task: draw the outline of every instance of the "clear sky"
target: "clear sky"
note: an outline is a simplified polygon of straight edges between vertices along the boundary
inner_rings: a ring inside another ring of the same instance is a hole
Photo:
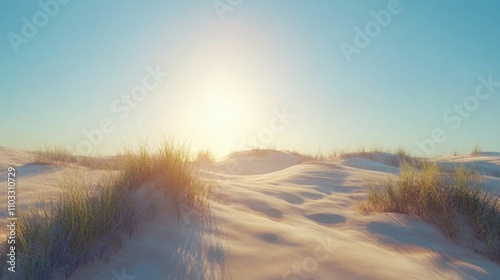
[[[500,1],[412,1],[408,0],[354,1],[294,1],[206,0],[184,1],[100,1],[56,0],[26,1],[5,0],[0,3],[0,146],[29,149],[44,145],[63,145],[80,152],[107,154],[122,150],[123,145],[142,140],[155,141],[160,133],[190,141],[193,149],[209,148],[218,155],[254,146],[327,153],[336,149],[378,146],[393,148],[400,146],[425,155],[446,154],[454,150],[469,152],[478,143],[484,150],[500,151]]]

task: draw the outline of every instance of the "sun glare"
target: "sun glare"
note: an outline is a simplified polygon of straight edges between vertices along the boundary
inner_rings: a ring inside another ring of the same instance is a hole
[[[189,105],[189,113],[184,121],[190,128],[193,132],[194,140],[203,146],[211,147],[217,153],[225,153],[237,144],[234,143],[244,136],[252,119],[252,104],[243,99],[241,93],[249,89],[233,84],[216,83],[216,84],[205,85],[200,91],[196,92],[192,101]]]
[[[204,112],[201,113],[206,116],[206,122],[208,126],[213,128],[216,132],[225,134],[230,132],[233,128],[234,123],[233,121],[238,118],[237,113],[235,110],[235,105],[232,101],[227,98],[218,96],[210,96]]]
[[[262,122],[262,109],[268,107],[271,99],[267,94],[270,87],[267,83],[268,79],[258,60],[251,59],[253,48],[236,42],[234,36],[228,34],[229,38],[209,39],[201,50],[191,52],[192,60],[188,61],[179,72],[189,72],[190,75],[178,80],[175,91],[185,93],[185,111],[182,120],[185,130],[191,133],[194,145],[201,145],[225,153],[238,147]]]

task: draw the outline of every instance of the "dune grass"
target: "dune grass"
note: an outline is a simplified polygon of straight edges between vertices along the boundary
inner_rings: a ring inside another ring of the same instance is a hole
[[[73,177],[60,183],[61,190],[60,201],[45,203],[41,208],[22,212],[19,217],[17,231],[18,245],[18,261],[22,267],[21,274],[21,279],[50,279],[56,274],[67,276],[79,266],[102,254],[114,246],[121,232],[131,228],[134,211],[130,193],[122,191],[114,178],[104,178],[97,185],[92,187],[81,178]]]
[[[119,156],[105,158],[101,157],[100,158],[89,156],[75,155],[71,150],[58,146],[46,146],[30,152],[31,162],[38,164],[47,164],[78,165],[88,167],[93,169],[110,170],[116,169],[118,161],[120,161]]]
[[[114,248],[119,247],[122,233],[131,235],[138,215],[138,203],[151,203],[146,201],[137,202],[134,198],[134,192],[149,185],[166,196],[166,201],[172,202],[172,210],[181,215],[181,208],[202,211],[208,208],[208,197],[214,184],[204,182],[194,171],[189,155],[189,148],[168,140],[159,148],[153,149],[144,144],[135,150],[128,150],[120,159],[115,168],[121,170],[120,174],[110,175],[95,184],[88,183],[76,175],[60,183],[61,192],[59,201],[44,203],[40,208],[20,212],[17,224],[17,259],[22,268],[17,275],[18,279],[51,279],[55,276],[68,276],[78,267],[96,258],[104,257]],[[58,159],[66,159],[65,152],[55,151]],[[3,249],[7,248],[4,242]]]
[[[319,151],[314,154],[310,153],[306,154],[301,154],[297,152],[295,153],[291,153],[297,156],[299,156],[303,158],[303,161],[323,161],[327,159],[327,157],[320,151]]]
[[[482,150],[479,144],[477,144],[473,149],[471,152],[471,155],[475,156],[479,155],[482,151]]]
[[[467,226],[472,227],[476,238],[486,245],[484,250],[474,248],[498,262],[500,261],[500,208],[499,197],[484,191],[481,187],[483,178],[479,173],[466,169],[463,165],[450,172],[440,169],[437,163],[431,162],[422,162],[418,167],[405,161],[401,168],[401,172],[398,178],[391,177],[378,183],[367,182],[367,201],[361,204],[362,210],[369,211],[392,212],[411,214],[419,217],[438,226],[447,235],[455,239],[459,234],[461,226]]]
[[[327,158],[330,159],[337,160],[341,159],[360,158],[374,159],[380,154],[384,154],[393,155],[396,157],[389,157],[384,160],[388,160],[387,164],[399,167],[402,162],[410,162],[418,166],[418,159],[412,156],[401,146],[396,149],[384,149],[379,146],[372,146],[371,148],[359,147],[353,150],[348,150],[344,149],[336,150],[330,153]]]
[[[414,158],[403,148],[405,147],[399,146],[393,153],[398,156],[399,156],[399,158],[405,162],[408,162],[412,160]]]
[[[188,146],[176,143],[172,140],[166,139],[160,147],[156,148],[151,148],[144,144],[135,150],[127,150],[123,157],[121,167],[123,171],[122,184],[129,189],[137,188],[147,183],[154,183],[158,189],[168,194],[177,209],[184,204],[190,207],[205,207],[208,201],[207,199],[214,187],[213,183],[203,181],[196,173],[190,158],[190,151]]]
[[[215,160],[215,158],[213,154],[210,150],[206,149],[205,149],[197,152],[195,160],[195,162],[200,163],[213,163]]]
[[[375,154],[384,152],[383,151],[383,149],[377,146],[374,146],[368,149],[364,147],[359,147],[355,149],[351,150],[343,149],[336,150],[332,152],[328,155],[328,158],[333,159],[347,159],[357,157],[369,158],[373,158]]]
[[[55,146],[53,147],[45,146],[47,147],[40,148],[32,152],[31,153],[31,158],[34,163],[47,164],[53,162],[57,162],[74,163],[78,161],[78,157],[74,155],[71,151],[65,148]]]
[[[419,160],[413,157],[402,147],[395,149],[384,149],[379,146],[372,146],[371,148],[359,147],[355,149],[351,150],[345,149],[338,149],[333,151],[326,155],[319,151],[315,154],[302,154],[296,151],[288,151],[297,156],[302,157],[305,162],[310,161],[315,161],[336,160],[356,158],[363,158],[374,159],[379,154],[387,154],[394,155],[397,157],[386,159],[389,160],[388,164],[395,166],[400,166],[400,163],[404,161],[408,162],[412,162],[417,165]]]

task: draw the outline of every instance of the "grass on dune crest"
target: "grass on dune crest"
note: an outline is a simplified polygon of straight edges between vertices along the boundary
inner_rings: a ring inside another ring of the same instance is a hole
[[[473,248],[500,263],[500,201],[498,196],[484,191],[481,187],[483,179],[479,173],[467,169],[463,166],[459,166],[451,173],[440,169],[437,163],[431,162],[422,162],[418,167],[405,161],[402,165],[400,174],[397,178],[391,177],[378,183],[367,182],[367,200],[359,205],[363,211],[374,211],[404,213],[417,216],[436,225],[447,235],[455,239],[461,234],[460,230],[461,226],[470,226],[474,232],[473,238],[484,244],[484,248]]]
[[[213,183],[209,183],[204,181],[197,175],[191,160],[189,148],[185,145],[176,144],[173,140],[165,140],[163,144],[157,148],[151,148],[146,145],[141,146],[135,150],[128,150],[123,156],[121,167],[124,173],[122,180],[124,185],[130,189],[137,188],[147,183],[154,183],[161,190],[168,194],[177,210],[183,205],[191,207],[202,207],[207,206],[207,199],[213,188]]]
[[[56,147],[52,147],[46,146],[47,147],[40,148],[36,150],[31,152],[31,158],[34,163],[38,163],[47,164],[53,162],[57,162],[74,163],[78,162],[78,157],[74,155],[71,151],[65,148],[54,146]]]
[[[383,159],[390,165],[399,167],[402,162],[410,162],[418,166],[420,160],[414,157],[409,153],[402,147],[395,149],[384,149],[378,146],[374,146],[368,149],[364,147],[360,147],[356,149],[352,150],[342,149],[336,150],[326,155],[318,151],[316,154],[309,154],[305,155],[295,151],[292,151],[293,154],[300,156],[306,161],[313,161],[336,160],[342,160],[354,158],[362,158],[375,159],[378,155],[383,154],[387,156]]]
[[[374,147],[370,149],[366,149],[365,147],[358,147],[357,149],[351,150],[344,149],[336,150],[332,152],[328,155],[328,158],[333,159],[346,159],[356,157],[373,158],[376,153],[380,153],[384,151],[382,149],[378,147]]]
[[[34,151],[30,152],[30,156],[33,163],[42,164],[69,164],[85,166],[94,169],[108,170],[112,170],[116,168],[117,164],[120,160],[119,157],[98,158],[94,157],[88,156],[75,155],[71,150],[61,147],[57,146],[45,146]]]
[[[189,150],[187,146],[179,145],[167,140],[159,149],[153,149],[143,145],[122,155],[114,168],[121,172],[104,178],[96,184],[88,183],[76,174],[72,177],[60,182],[61,192],[59,201],[44,203],[40,208],[20,212],[17,223],[17,262],[20,266],[16,275],[19,279],[51,279],[57,276],[67,277],[78,267],[96,258],[106,257],[112,249],[119,247],[122,233],[131,235],[140,211],[138,203],[151,203],[146,201],[137,202],[134,196],[137,190],[149,186],[163,193],[172,202],[173,210],[180,216],[181,209],[204,211],[208,205],[208,196],[214,184],[205,182],[194,172],[192,164],[189,160]],[[1,259],[3,267],[1,271],[5,272],[5,259]],[[3,252],[8,244],[3,243]],[[6,254],[2,252],[2,257],[4,258]]]
[[[215,161],[215,157],[211,151],[207,149],[205,149],[197,152],[196,156],[194,161],[197,163],[212,163]]]
[[[477,145],[473,148],[473,149],[471,153],[472,156],[476,156],[480,154],[482,151],[482,150],[479,144]]]

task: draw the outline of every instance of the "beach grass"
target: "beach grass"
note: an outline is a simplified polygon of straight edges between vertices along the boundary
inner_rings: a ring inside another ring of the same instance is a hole
[[[483,177],[477,172],[469,170],[462,165],[451,171],[443,170],[436,162],[424,161],[417,166],[409,162],[404,162],[401,167],[401,171],[398,177],[389,177],[380,181],[370,181],[366,182],[367,200],[361,204],[361,209],[367,211],[392,212],[410,214],[421,218],[436,225],[448,236],[455,239],[460,233],[460,228],[465,225],[473,229],[475,237],[487,247],[483,250],[475,248],[496,261],[500,261],[500,208],[499,197],[482,189]]]
[[[165,203],[170,202],[171,209],[179,215],[186,209],[194,209],[188,211],[206,211],[208,204],[208,197],[215,184],[204,181],[197,175],[190,160],[189,148],[185,145],[180,145],[170,140],[166,140],[160,147],[152,148],[144,144],[135,149],[130,149],[121,155],[113,168],[119,171],[106,175],[96,183],[87,181],[76,173],[68,176],[60,182],[60,195],[58,201],[41,201],[38,208],[22,211],[19,215],[17,223],[17,260],[22,266],[22,271],[17,274],[18,279],[51,279],[57,276],[67,277],[78,267],[94,259],[108,256],[110,251],[120,247],[122,234],[127,234],[130,238],[139,214],[138,203],[147,204],[149,201],[137,201],[134,197],[135,192],[148,186],[165,195]],[[73,162],[72,155],[63,149],[51,149],[39,154],[36,159],[42,161],[56,161]],[[4,252],[8,246],[6,242],[2,246]]]

